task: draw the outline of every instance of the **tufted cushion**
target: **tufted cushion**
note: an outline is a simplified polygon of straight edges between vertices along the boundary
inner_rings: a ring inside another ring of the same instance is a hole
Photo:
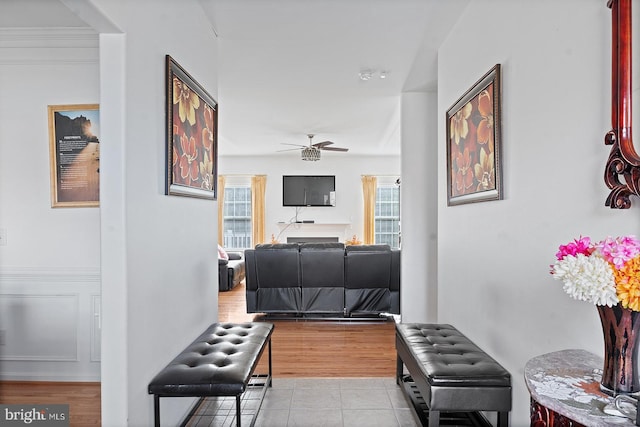
[[[451,325],[443,324],[424,324],[408,323],[396,325],[398,339],[403,341],[411,355],[418,363],[431,386],[481,387],[511,387],[511,375],[497,362]]]
[[[210,326],[159,373],[153,378],[148,387],[148,393],[168,396],[234,396],[244,392],[266,344],[269,340],[273,330],[273,325],[268,323],[255,322],[253,323],[217,323]]]

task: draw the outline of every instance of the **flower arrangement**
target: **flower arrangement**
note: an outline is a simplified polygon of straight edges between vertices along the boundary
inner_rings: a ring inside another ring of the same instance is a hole
[[[347,245],[361,245],[362,243],[359,239],[358,241],[357,235],[354,234],[350,240],[346,240],[345,243]]]
[[[609,237],[594,244],[589,237],[581,237],[565,245],[560,245],[559,250],[556,255],[556,261],[551,267],[551,273],[555,279],[563,281],[565,292],[574,299],[586,301],[598,305],[612,306],[620,304],[622,308],[626,308],[636,311],[640,311],[640,241],[633,235],[613,238]]]

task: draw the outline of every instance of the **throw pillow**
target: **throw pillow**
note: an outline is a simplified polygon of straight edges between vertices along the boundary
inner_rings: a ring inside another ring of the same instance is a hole
[[[218,244],[218,258],[221,259],[228,260],[229,258],[228,254],[227,253],[223,247]]]

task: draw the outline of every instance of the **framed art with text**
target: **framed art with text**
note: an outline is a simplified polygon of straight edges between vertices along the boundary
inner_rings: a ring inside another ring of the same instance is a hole
[[[100,127],[99,110],[98,104],[81,104],[77,105],[48,105],[48,114],[51,194],[51,207],[99,207],[100,159],[99,140]]]
[[[218,107],[211,95],[167,54],[166,61],[166,183],[165,194],[212,199],[216,200],[217,174],[217,119]]]
[[[501,65],[497,64],[456,101],[446,114],[447,152],[447,201],[449,206],[467,203],[502,199],[501,130]]]

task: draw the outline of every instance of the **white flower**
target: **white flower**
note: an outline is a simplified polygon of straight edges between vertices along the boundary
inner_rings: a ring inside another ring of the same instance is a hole
[[[575,256],[571,255],[567,255],[561,260],[559,260],[553,265],[552,272],[554,278],[563,281],[564,285],[563,288],[568,295],[575,299],[589,302],[598,305],[603,305],[612,306],[618,304],[619,300],[616,293],[616,287],[612,268],[608,262],[600,256],[593,254],[590,257],[580,253]]]

